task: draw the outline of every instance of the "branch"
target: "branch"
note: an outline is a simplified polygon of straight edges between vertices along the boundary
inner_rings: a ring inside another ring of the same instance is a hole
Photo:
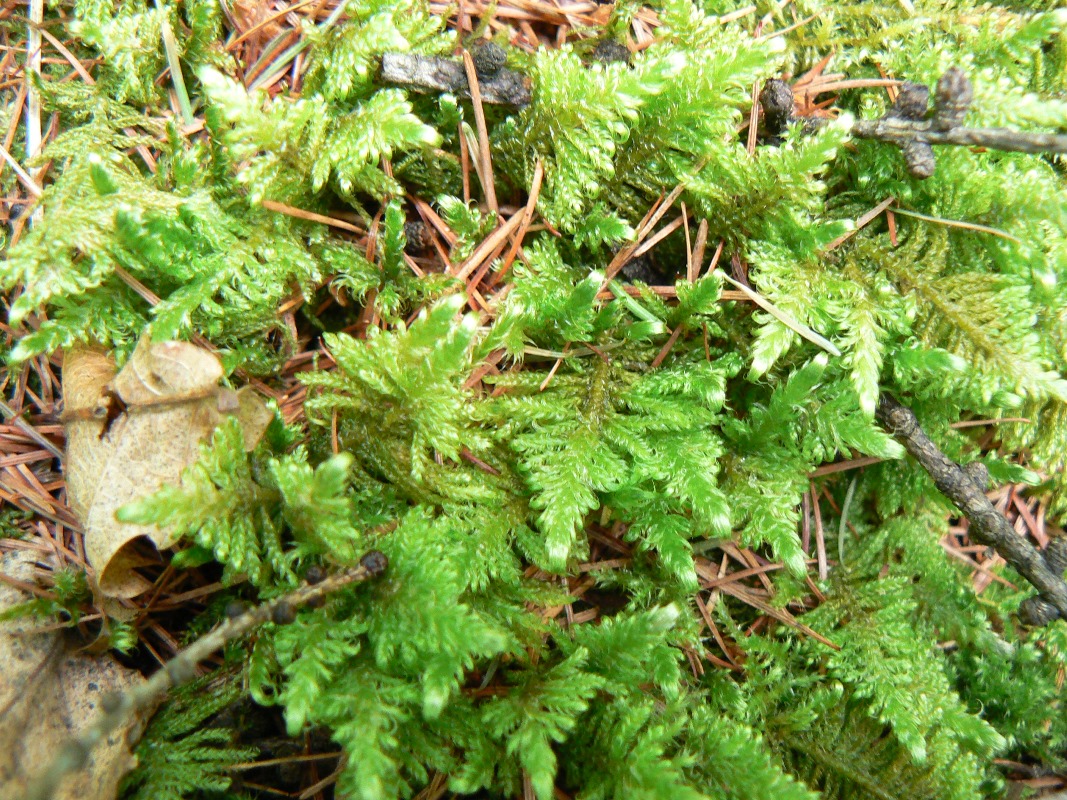
[[[402,86],[416,91],[429,92],[448,92],[467,98],[471,98],[470,89],[462,62],[447,58],[405,54],[384,54],[379,75],[383,82]],[[474,56],[482,102],[520,107],[530,104],[531,94],[522,75],[497,65],[497,55],[491,48],[501,49],[496,46],[487,44],[475,50]]]
[[[1058,617],[1067,618],[1067,585],[1062,576],[1067,563],[1067,539],[1056,538],[1044,555],[1015,531],[1006,518],[996,510],[986,495],[984,485],[988,478],[988,473],[977,475],[949,459],[933,442],[920,426],[913,412],[883,392],[876,413],[878,419],[932,477],[939,491],[952,501],[970,522],[968,534],[975,542],[995,548],[996,552],[1039,591],[1040,596],[1025,600],[1019,612],[1026,623],[1043,626]]]
[[[877,139],[900,145],[912,141],[935,145],[979,146],[997,150],[1028,153],[1052,153],[1067,154],[1067,135],[1059,134],[1022,132],[1001,128],[994,129],[978,128],[955,128],[945,131],[939,131],[932,128],[931,122],[916,122],[884,118],[877,120],[861,120],[856,122],[850,132],[857,138]]]
[[[363,556],[359,565],[345,570],[313,584],[309,583],[290,593],[238,614],[200,638],[172,659],[144,683],[125,693],[105,696],[101,702],[102,712],[87,729],[60,748],[53,761],[28,787],[26,800],[51,800],[64,777],[83,768],[96,744],[123,725],[130,715],[152,709],[172,687],[185,683],[195,677],[197,664],[230,641],[244,635],[253,628],[268,621],[284,624],[294,621],[296,606],[315,603],[329,594],[351,584],[366,581],[383,573],[388,565],[385,555],[378,551],[370,551]]]
[[[1059,617],[1067,620],[1067,584],[1062,577],[1067,566],[1067,538],[1057,537],[1042,553],[1015,531],[984,494],[989,475],[981,466],[981,475],[962,467],[943,454],[921,428],[913,412],[883,392],[876,412],[879,420],[933,478],[938,489],[970,520],[969,535],[977,542],[991,547],[1039,591],[1039,596],[1029,598],[1020,606],[1020,615],[1027,624],[1045,625]],[[1067,153],[1067,135],[1021,132],[1005,129],[964,128],[960,125],[973,98],[972,84],[960,68],[952,67],[939,79],[935,92],[933,115],[929,115],[929,88],[915,83],[903,83],[892,108],[882,119],[857,121],[851,130],[852,136],[892,142],[902,149],[910,173],[921,178],[932,176],[936,166],[932,145],[941,144],[987,147],[993,149],[1031,153]],[[786,82],[776,79],[767,82],[759,96],[770,141],[776,142],[794,117],[793,91]]]
[[[892,109],[879,120],[857,120],[851,130],[852,137],[887,141],[902,149],[910,174],[920,178],[930,177],[936,168],[932,145],[978,146],[1002,151],[1067,154],[1067,135],[1046,133],[1022,132],[1004,128],[989,129],[963,127],[961,123],[973,99],[973,87],[963,71],[953,66],[941,76],[935,90],[933,113],[929,114],[929,88],[920,84],[904,82]],[[792,88],[783,81],[775,79],[767,82],[760,95],[767,130],[772,139],[780,137],[789,123],[795,120]],[[805,120],[810,125],[814,120]]]

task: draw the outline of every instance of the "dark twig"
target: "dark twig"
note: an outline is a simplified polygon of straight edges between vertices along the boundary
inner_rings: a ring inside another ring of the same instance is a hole
[[[852,137],[887,141],[902,149],[910,174],[920,178],[931,177],[936,165],[931,145],[975,146],[1014,152],[1067,154],[1067,135],[1059,134],[1023,132],[1002,128],[992,129],[962,127],[961,123],[973,98],[973,88],[965,73],[957,67],[952,67],[939,79],[934,95],[933,115],[928,112],[929,89],[919,84],[905,82],[892,109],[881,119],[856,121],[851,130]],[[760,97],[764,112],[765,127],[772,141],[779,140],[787,125],[794,120],[792,89],[783,81],[775,79],[767,82]],[[813,120],[803,120],[809,126]]]
[[[1039,591],[1039,596],[1028,598],[1020,608],[1020,616],[1027,624],[1044,625],[1059,617],[1067,619],[1067,584],[1062,577],[1067,566],[1067,538],[1054,539],[1043,554],[1017,533],[984,494],[989,475],[979,463],[962,467],[943,454],[921,428],[913,412],[886,394],[881,395],[877,411],[878,419],[933,478],[938,489],[955,504],[970,521],[969,534],[974,541],[991,547]],[[933,115],[928,118],[929,88],[915,83],[904,83],[892,109],[880,120],[854,122],[852,136],[888,141],[902,148],[910,173],[921,178],[932,176],[936,165],[931,144],[983,146],[994,149],[1033,153],[1067,153],[1067,135],[1017,132],[1005,129],[979,129],[959,127],[973,97],[972,85],[961,69],[950,68],[937,83]],[[769,142],[776,143],[794,117],[792,90],[783,80],[769,80],[760,95]]]
[[[852,135],[861,138],[876,139],[897,144],[910,141],[916,141],[934,145],[979,146],[999,150],[1029,153],[1067,153],[1067,135],[1059,134],[1020,132],[1008,129],[956,128],[945,131],[934,130],[930,121],[918,122],[889,118],[876,120],[862,120],[855,123],[852,129]]]
[[[408,54],[385,54],[382,58],[380,77],[383,82],[403,86],[417,91],[432,92],[449,92],[467,98],[471,96],[467,78],[462,62],[449,58],[424,56]],[[476,49],[482,65],[478,70],[479,84],[482,102],[487,103],[521,107],[530,104],[531,94],[523,76],[516,72],[498,66],[494,69],[495,55],[488,45]]]
[[[1067,619],[1067,584],[1063,579],[1063,570],[1067,563],[1067,540],[1055,540],[1044,555],[1025,538],[1017,534],[1006,518],[995,509],[984,492],[988,474],[983,470],[965,469],[947,457],[921,428],[913,412],[883,392],[876,412],[879,420],[932,477],[939,491],[951,500],[970,521],[968,535],[977,543],[993,547],[996,552],[1040,592],[1040,596],[1026,600],[1019,612],[1026,623],[1038,625],[1047,624],[1058,616]]]
[[[309,583],[288,594],[237,614],[187,647],[144,683],[125,693],[106,696],[101,702],[102,712],[87,729],[60,749],[49,766],[30,785],[25,796],[26,800],[50,800],[64,777],[82,768],[86,763],[93,748],[113,731],[119,728],[135,713],[144,713],[155,707],[170,689],[195,677],[197,664],[219,649],[226,643],[243,635],[258,625],[271,621],[282,624],[295,620],[295,607],[306,604],[313,604],[331,593],[351,584],[365,581],[384,573],[388,563],[386,558],[380,551],[371,551],[363,556],[359,565],[340,572],[315,583]]]

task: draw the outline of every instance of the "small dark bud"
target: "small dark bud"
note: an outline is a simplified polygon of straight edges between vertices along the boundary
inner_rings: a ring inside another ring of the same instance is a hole
[[[764,122],[766,131],[772,136],[777,136],[783,133],[791,120],[794,110],[794,97],[792,89],[786,81],[778,79],[770,79],[765,84],[759,96],[759,101],[764,113]]]
[[[292,604],[286,602],[282,602],[272,610],[271,617],[273,622],[280,625],[290,624],[296,620],[296,611]]]
[[[1038,596],[1033,596],[1022,602],[1019,611],[1020,621],[1029,626],[1038,627],[1047,625],[1058,618],[1059,614],[1054,606]]]
[[[592,53],[593,60],[606,64],[615,63],[629,63],[630,57],[630,50],[624,45],[614,40],[606,39],[599,42]]]
[[[23,215],[26,209],[24,204],[20,203],[13,203],[9,209],[9,221],[14,222]]]
[[[317,609],[323,607],[325,604],[325,597],[320,595],[309,599],[305,602],[306,607],[313,609]]]
[[[305,580],[312,585],[320,583],[327,577],[326,571],[321,567],[317,565],[313,565],[305,572]]]
[[[411,254],[415,254],[423,252],[429,249],[432,245],[432,238],[429,230],[425,223],[420,220],[416,220],[405,223],[404,230],[406,241],[405,251]]]
[[[248,604],[240,600],[231,600],[226,606],[224,611],[226,618],[233,619],[239,617],[247,611],[249,607]]]
[[[990,481],[990,475],[987,466],[978,460],[967,464],[963,468],[964,472],[975,484],[983,492],[988,488]]]
[[[479,79],[485,80],[492,79],[505,65],[507,56],[503,48],[492,42],[486,41],[474,46],[471,52],[476,74]]]
[[[921,84],[906,82],[899,87],[898,96],[888,116],[902,119],[919,121],[923,119],[928,109],[930,92],[928,87]]]
[[[917,141],[910,141],[903,146],[902,150],[909,174],[920,179],[927,179],[935,173],[936,163],[932,147],[928,143]]]
[[[1055,572],[1058,576],[1062,576],[1067,567],[1067,536],[1058,536],[1051,539],[1044,552],[1044,558],[1051,570]]]
[[[383,573],[388,567],[388,559],[381,551],[373,550],[365,554],[359,564],[373,576],[377,576]]]
[[[938,82],[935,92],[935,113],[932,125],[933,130],[945,131],[961,125],[974,96],[972,84],[963,71],[957,67],[952,67],[942,75]]]

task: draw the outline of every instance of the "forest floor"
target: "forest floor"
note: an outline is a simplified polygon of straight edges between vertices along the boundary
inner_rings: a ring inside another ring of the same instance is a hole
[[[20,367],[2,371],[3,419],[0,430],[0,554],[21,552],[33,559],[32,579],[0,571],[0,582],[42,601],[55,601],[54,574],[89,570],[79,520],[68,505],[63,467],[64,436],[61,355],[33,358]],[[299,95],[305,63],[300,47],[306,24],[335,18],[339,0],[239,0],[227,5],[226,49],[238,60],[238,80],[274,95]],[[149,675],[176,655],[188,641],[189,625],[223,587],[218,568],[208,567],[178,570],[160,561],[140,568],[153,589],[122,604],[141,647],[121,661]],[[584,38],[607,22],[611,7],[581,0],[459,0],[458,4],[432,3],[435,12],[449,15],[451,27],[506,35],[512,47],[530,51]],[[514,260],[524,233],[546,225],[532,211],[536,195],[525,205],[498,204],[500,222],[461,266],[449,263],[448,251],[456,236],[423,198],[411,197],[423,224],[407,232],[423,237],[422,248],[411,248],[404,258],[415,275],[447,271],[467,278],[469,308],[484,312],[501,288],[488,270],[494,259]],[[29,45],[10,21],[27,14],[27,6],[11,0],[0,9],[3,37],[0,84],[18,92],[2,141],[8,168],[20,173],[16,193],[0,199],[0,220],[9,227],[8,246],[17,243],[32,223],[35,195],[57,166],[50,161],[26,175],[9,156],[20,129],[32,115],[28,77],[21,56]],[[249,381],[263,396],[275,400],[286,423],[302,425],[307,388],[297,377],[309,368],[330,369],[333,364],[318,331],[305,324],[297,312],[304,299],[297,293],[277,310],[298,346],[278,375]],[[741,546],[724,543],[719,561],[697,560],[702,589],[711,590],[709,604],[724,592],[760,610],[750,630],[784,619],[761,600],[767,596],[766,576],[784,566]],[[609,531],[594,532],[590,558],[566,584],[574,604],[538,610],[575,626],[598,619],[611,596],[600,597],[589,574],[628,561],[632,550]],[[300,767],[297,781],[271,786],[276,773],[243,784],[268,796],[320,798],[335,754],[325,742],[326,753],[307,749],[277,758],[275,765]],[[989,499],[1019,532],[1043,549],[1053,534],[1042,498],[1029,496],[1024,485],[1006,485],[989,492]],[[870,457],[824,465],[812,474],[811,492],[803,498],[802,541],[819,571],[826,571],[822,509],[840,512],[829,492],[818,492],[814,478],[871,464]],[[1006,582],[995,569],[1005,562],[988,547],[971,542],[965,519],[954,524],[941,544],[947,554],[970,568],[973,587],[979,595],[994,582]],[[792,79],[799,117],[832,113],[835,91],[845,87],[844,76],[824,72],[826,63]],[[373,261],[380,215],[366,231],[356,215],[340,211],[328,217],[278,203],[263,204],[275,212],[325,223],[364,249]],[[694,675],[712,667],[739,671],[737,652],[701,606],[718,648],[686,654]],[[70,80],[92,82],[93,63],[79,62],[65,43],[42,29],[41,56],[47,63],[67,63]],[[1027,764],[1001,762],[1015,785],[1043,792],[1067,789],[1067,778],[1036,773]],[[81,604],[74,632],[89,649],[102,632],[103,610],[90,598]],[[648,45],[658,24],[656,13],[645,8],[634,17],[627,45],[634,53]],[[475,185],[487,179],[488,152],[463,151],[465,200]],[[651,208],[631,254],[635,254],[667,213],[678,214],[670,195]],[[491,358],[470,375],[467,388],[491,391],[480,380],[499,369]],[[60,133],[54,116],[37,119],[42,147]],[[676,217],[701,253],[693,259],[699,265],[706,245],[684,215]],[[370,304],[366,315],[345,331],[356,335],[376,321]],[[147,143],[136,150],[150,170],[160,154]],[[150,303],[159,301],[131,275],[127,283]],[[8,346],[24,333],[4,323],[0,324]],[[195,138],[205,123],[198,117],[182,130]],[[178,92],[171,89],[173,118],[183,116]],[[672,283],[651,288],[666,299],[675,295]],[[316,317],[344,299],[326,298]],[[428,790],[420,798],[443,797],[444,787]],[[726,291],[724,299],[746,300],[744,293]],[[755,16],[756,5],[736,13]],[[483,129],[479,146],[488,147]]]

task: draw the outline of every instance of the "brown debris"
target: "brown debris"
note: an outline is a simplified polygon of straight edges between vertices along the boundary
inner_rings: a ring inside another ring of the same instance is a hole
[[[462,63],[448,58],[397,53],[384,55],[379,75],[382,82],[426,92],[448,92],[467,98],[471,98],[471,89]],[[502,68],[490,76],[483,78],[479,75],[479,85],[482,101],[486,103],[512,106],[520,108],[530,103],[531,95],[525,78],[518,73]]]
[[[930,475],[938,489],[955,504],[971,523],[967,533],[976,543],[994,547],[1002,558],[1039,590],[1041,596],[1024,602],[1020,615],[1029,624],[1044,625],[1059,616],[1067,619],[1067,586],[1062,577],[1033,545],[1017,533],[1001,512],[997,510],[985,495],[985,487],[978,484],[970,474],[942,453],[921,428],[913,412],[884,393],[880,399],[877,412],[878,419],[923,467]]]
[[[152,344],[147,337],[140,342],[124,369],[116,374],[112,359],[98,349],[76,348],[65,353],[64,387],[68,398],[64,418],[68,437],[65,470],[70,507],[83,522],[88,560],[96,572],[98,587],[106,597],[134,597],[151,586],[134,571],[145,562],[136,549],[140,541],[161,549],[175,543],[170,531],[118,522],[114,514],[120,507],[179,480],[183,470],[197,459],[200,445],[228,415],[240,419],[248,448],[254,447],[270,420],[270,412],[250,388],[235,392],[218,386],[223,374],[218,358],[204,349],[181,341]]]
[[[0,797],[5,800],[25,797],[31,779],[71,738],[84,733],[105,696],[145,683],[138,672],[120,666],[111,657],[91,657],[78,653],[59,629],[35,633],[36,621],[32,617],[0,623],[0,747]],[[82,770],[61,782],[53,796],[55,800],[112,800],[116,795],[120,779],[136,764],[128,746],[139,737],[144,722],[154,705],[131,717],[93,750]],[[33,585],[35,559],[29,550],[21,550],[0,555],[0,572]],[[30,599],[31,595],[8,584],[0,584],[0,609],[8,609]]]

